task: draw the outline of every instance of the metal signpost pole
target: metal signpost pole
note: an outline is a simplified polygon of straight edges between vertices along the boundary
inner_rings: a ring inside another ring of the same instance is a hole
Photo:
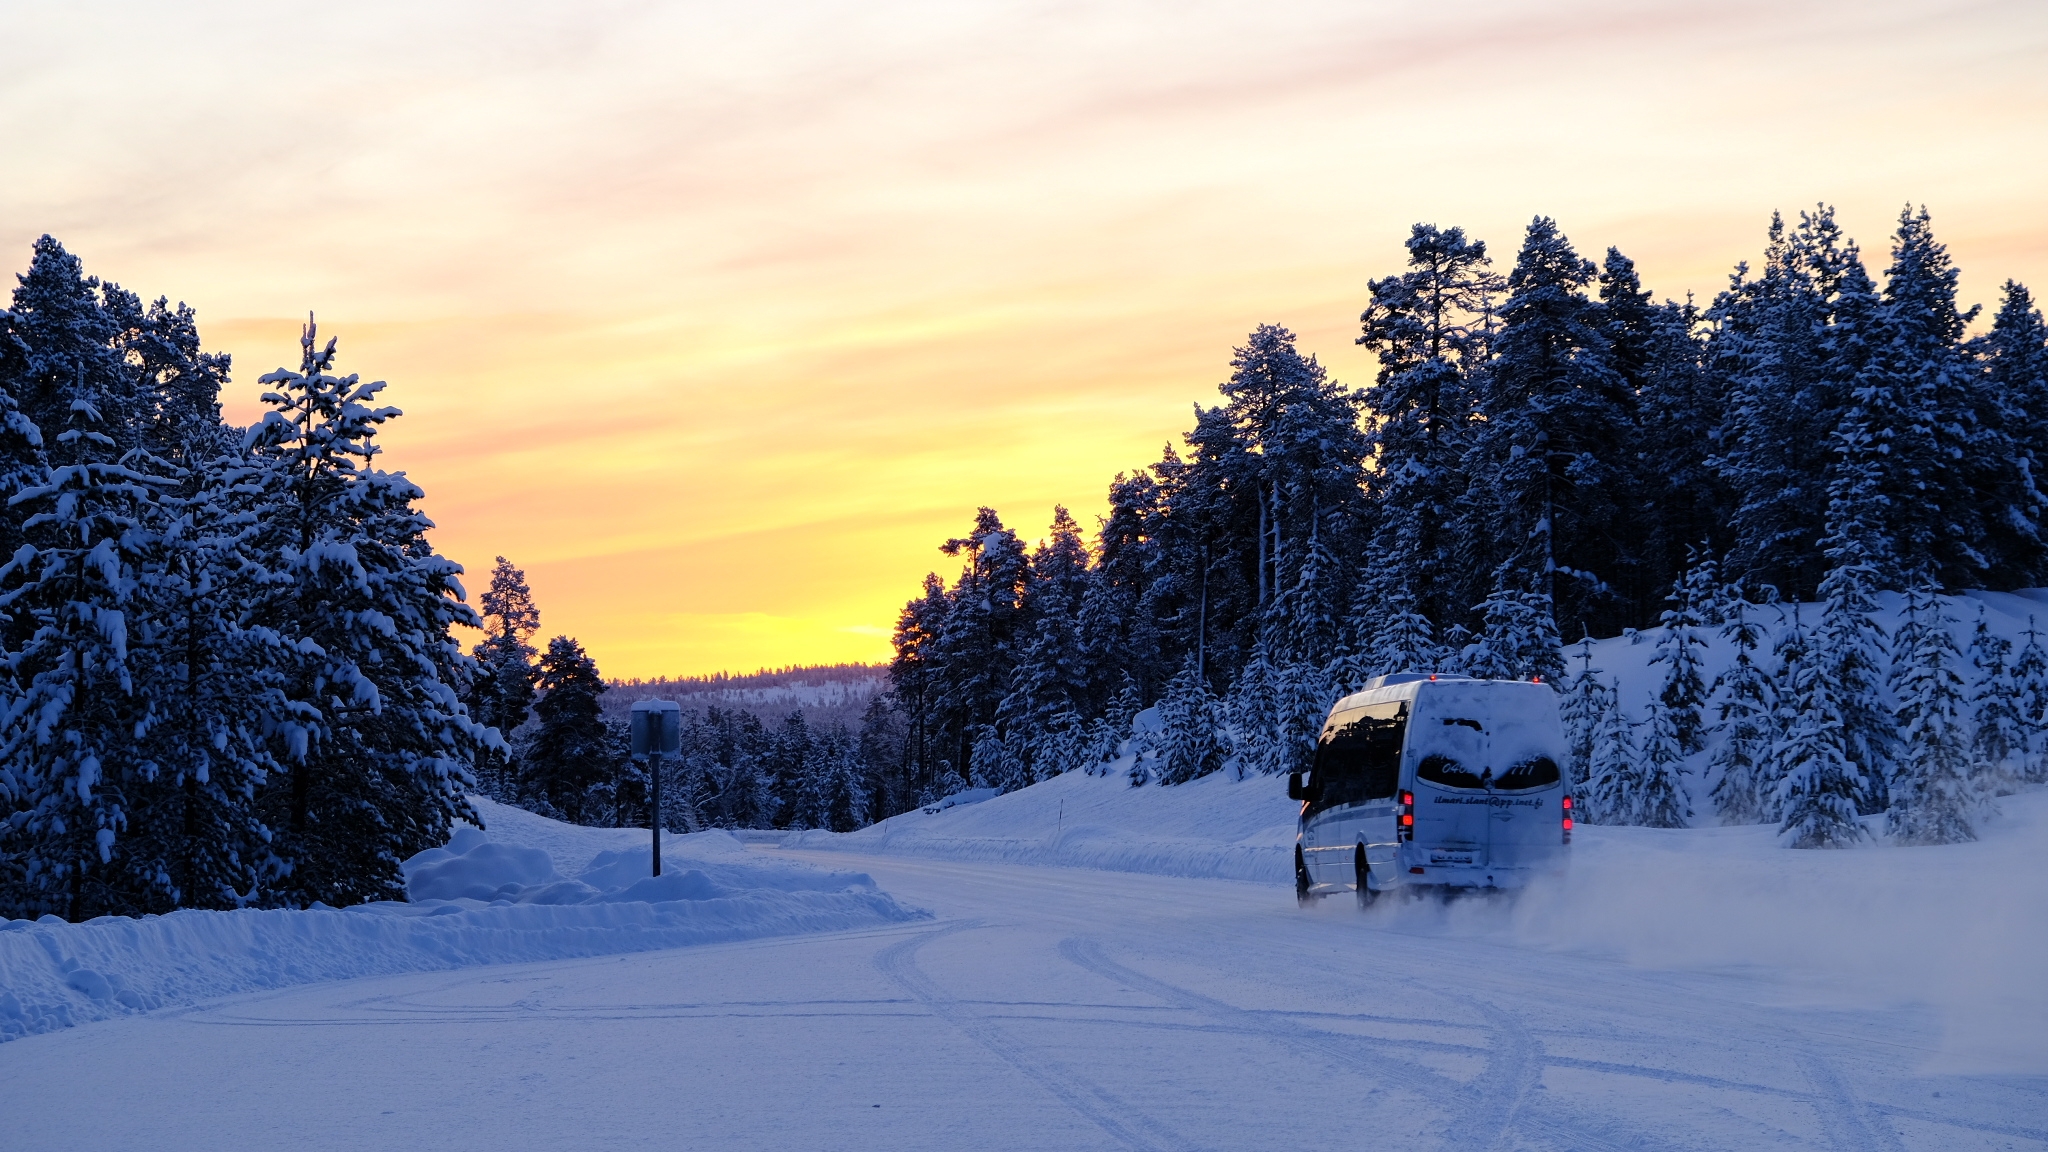
[[[641,700],[632,704],[630,729],[632,758],[648,763],[650,774],[649,788],[651,839],[651,870],[654,877],[661,876],[661,771],[665,758],[680,751],[680,704],[669,700]]]

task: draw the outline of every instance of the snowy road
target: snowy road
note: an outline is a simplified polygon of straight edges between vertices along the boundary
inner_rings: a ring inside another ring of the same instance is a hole
[[[1499,1149],[2048,1148],[2048,1078],[1927,1075],[1939,1025],[1926,1011],[1796,1007],[1787,989],[1755,978],[1657,972],[1474,940],[1446,930],[1431,907],[1295,909],[1286,890],[1233,882],[826,853],[821,863],[863,868],[899,899],[933,909],[939,919],[881,930],[315,985],[72,1029],[0,1046],[8,1150],[129,1148],[544,1149],[566,1148],[1205,1149],[1337,1147]]]

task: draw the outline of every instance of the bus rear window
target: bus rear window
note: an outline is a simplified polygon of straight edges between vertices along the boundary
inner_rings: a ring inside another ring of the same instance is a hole
[[[1318,790],[1315,809],[1392,797],[1398,790],[1401,750],[1408,717],[1407,703],[1397,702],[1339,714],[1336,725],[1326,731],[1318,745],[1310,778],[1312,789]]]
[[[1523,790],[1554,785],[1560,781],[1561,775],[1557,762],[1548,756],[1539,755],[1518,762],[1508,767],[1495,781],[1495,787],[1501,790]]]

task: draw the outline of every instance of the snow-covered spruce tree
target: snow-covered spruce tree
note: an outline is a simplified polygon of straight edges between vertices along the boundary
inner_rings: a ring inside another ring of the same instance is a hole
[[[1887,778],[1896,742],[1895,716],[1881,695],[1889,659],[1886,635],[1878,623],[1876,595],[1880,573],[1890,567],[1880,524],[1889,499],[1881,487],[1880,452],[1858,405],[1838,437],[1841,459],[1829,487],[1828,534],[1823,544],[1830,567],[1819,588],[1823,603],[1821,620],[1813,635],[1813,657],[1820,673],[1814,689],[1826,696],[1825,710],[1840,723],[1844,754],[1856,768],[1857,806],[1863,815],[1883,810]],[[1803,690],[1797,697],[1804,707],[1809,698]]]
[[[1030,768],[1016,747],[1002,736],[993,725],[981,726],[972,747],[972,772],[970,783],[977,788],[994,788],[1006,793],[1028,786],[1032,782]]]
[[[1085,770],[1092,775],[1107,775],[1126,740],[1131,737],[1133,720],[1143,706],[1135,680],[1124,672],[1118,692],[1106,713],[1089,725],[1090,750],[1091,754]]]
[[[1574,656],[1579,662],[1579,669],[1564,687],[1560,710],[1569,752],[1569,777],[1574,796],[1585,792],[1592,777],[1593,756],[1599,725],[1609,706],[1606,686],[1598,679],[1605,672],[1592,666],[1592,637],[1585,635]]]
[[[1600,304],[1585,295],[1597,268],[1579,256],[1551,218],[1537,217],[1530,224],[1507,282],[1508,291],[1484,376],[1481,413],[1464,469],[1471,478],[1462,532],[1499,544],[1492,570],[1497,586],[1535,594],[1528,607],[1543,612],[1553,639],[1560,619],[1576,627],[1617,618],[1613,582],[1623,561],[1620,549],[1630,534],[1624,510],[1633,503],[1634,455],[1629,447],[1635,398],[1612,363]],[[1533,666],[1519,675],[1554,674]]]
[[[1464,673],[1476,678],[1522,680],[1540,676],[1547,683],[1557,684],[1564,672],[1562,649],[1548,597],[1541,593],[1523,592],[1500,587],[1478,607],[1486,624],[1483,633],[1463,650]]]
[[[1472,601],[1464,579],[1464,542],[1456,530],[1465,483],[1463,460],[1469,446],[1477,400],[1471,373],[1485,359],[1489,322],[1504,280],[1490,269],[1485,243],[1468,238],[1461,229],[1417,223],[1407,241],[1408,271],[1369,283],[1371,303],[1361,317],[1360,343],[1376,353],[1380,371],[1364,402],[1373,414],[1371,448],[1376,467],[1366,473],[1367,489],[1381,513],[1370,551],[1378,560],[1377,571],[1397,574],[1414,612],[1443,620]],[[1381,667],[1365,676],[1411,668],[1435,668],[1435,660],[1385,667],[1386,647],[1380,644]]]
[[[1701,668],[1706,641],[1701,633],[1705,625],[1706,594],[1713,574],[1712,559],[1694,554],[1692,567],[1679,577],[1666,601],[1673,606],[1660,614],[1664,632],[1657,642],[1651,665],[1664,665],[1665,673],[1657,697],[1668,715],[1666,721],[1676,733],[1681,756],[1690,756],[1705,748],[1705,725],[1702,714],[1706,704],[1707,688]]]
[[[1057,714],[1048,721],[1044,729],[1035,735],[1030,748],[1031,771],[1034,781],[1043,781],[1076,768],[1088,768],[1100,760],[1094,732],[1071,709]]]
[[[2044,723],[2048,723],[2048,650],[2041,644],[2034,617],[2030,614],[2024,642],[2010,670],[2018,693],[2023,762],[2022,773],[2026,779],[2037,782],[2048,778],[2048,749],[2042,748]]]
[[[1765,631],[1751,616],[1752,606],[1738,592],[1722,600],[1722,635],[1732,643],[1736,655],[1728,668],[1715,680],[1712,698],[1717,713],[1719,741],[1713,747],[1708,772],[1715,778],[1712,795],[1723,824],[1754,824],[1770,821],[1775,780],[1770,779],[1770,763],[1777,730],[1774,721],[1778,693],[1770,674],[1756,659]]]
[[[1680,828],[1688,825],[1691,813],[1682,778],[1686,770],[1682,734],[1671,710],[1654,699],[1650,704],[1639,772],[1633,781],[1636,793],[1621,804],[1634,815],[1630,823],[1652,828]]]
[[[1054,734],[1076,723],[1086,696],[1088,675],[1065,583],[1048,577],[1037,583],[1031,606],[1038,620],[1010,681],[1010,688],[998,706],[995,719],[1009,741],[1018,747],[1032,775],[1050,775],[1062,770],[1038,765],[1040,749]]]
[[[1626,825],[1639,823],[1639,814],[1630,804],[1640,794],[1641,753],[1636,743],[1634,729],[1621,704],[1618,681],[1603,689],[1604,705],[1595,730],[1589,772],[1577,801],[1582,822],[1593,824]]]
[[[1795,596],[1788,616],[1783,605],[1779,605],[1780,631],[1773,648],[1775,663],[1770,678],[1775,694],[1775,703],[1770,720],[1772,735],[1767,754],[1759,770],[1759,804],[1767,823],[1779,823],[1782,817],[1779,805],[1783,781],[1788,765],[1784,758],[1788,738],[1798,726],[1800,715],[1807,703],[1796,696],[1792,685],[1806,683],[1811,675],[1810,666],[1814,658],[1811,630],[1804,625],[1802,603]]]
[[[471,650],[478,669],[465,700],[472,718],[497,732],[503,745],[491,747],[479,763],[484,790],[499,800],[512,801],[516,793],[516,770],[510,759],[510,743],[516,730],[527,721],[535,696],[536,652],[529,642],[538,630],[541,619],[522,570],[513,566],[504,556],[497,556],[488,589],[479,599],[485,637]]]
[[[1780,688],[1779,737],[1773,747],[1770,774],[1777,782],[1770,807],[1778,814],[1781,844],[1795,848],[1834,848],[1851,846],[1867,837],[1858,817],[1856,798],[1864,793],[1858,767],[1848,757],[1842,722],[1837,713],[1825,666],[1814,649],[1813,639],[1800,625],[1796,600],[1792,624],[1777,646],[1781,664],[1776,679]]]
[[[6,654],[12,686],[0,758],[8,809],[2,849],[21,862],[13,890],[5,894],[6,914],[25,918],[51,912],[75,921],[104,913],[166,910],[176,903],[175,882],[155,859],[134,860],[122,847],[136,794],[153,786],[157,773],[137,746],[136,733],[151,721],[147,695],[135,684],[127,640],[141,570],[158,550],[152,523],[162,482],[116,461],[117,448],[96,405],[82,397],[72,401],[67,428],[53,438],[48,482],[16,493],[12,502],[34,510],[22,525],[28,541],[0,571],[0,611],[29,634]]]
[[[1957,670],[1962,661],[1950,633],[1951,621],[1934,589],[1923,586],[1907,593],[1906,616],[1896,640],[1893,680],[1902,745],[1891,779],[1887,826],[1895,842],[1906,844],[1943,844],[1975,840],[1974,817],[1980,804],[1977,788],[1969,778],[1970,748],[1963,720],[1963,682]]]
[[[1236,771],[1242,777],[1274,774],[1285,760],[1284,737],[1281,731],[1282,691],[1280,672],[1270,661],[1266,644],[1261,641],[1255,644],[1250,657],[1240,670],[1224,703],[1224,712],[1229,724],[1236,753]]]
[[[23,521],[34,512],[13,502],[13,497],[24,490],[41,487],[48,482],[48,459],[40,428],[23,412],[4,384],[0,384],[0,557],[11,557],[24,542]],[[0,379],[20,373],[9,368],[27,363],[30,349],[10,330],[12,314],[0,310]]]
[[[801,822],[804,826],[839,832],[852,831],[868,823],[869,801],[857,747],[844,731],[828,734],[809,767],[803,795],[804,817]]]
[[[1989,630],[1985,607],[1981,603],[1970,647],[1970,660],[1974,675],[1969,694],[1971,722],[1971,778],[1981,787],[2000,794],[2007,793],[2022,771],[2026,740],[2021,690],[2007,663],[2012,643]]]
[[[1382,575],[1378,565],[1361,583],[1351,616],[1359,625],[1356,649],[1333,663],[1329,673],[1334,691],[1354,692],[1374,677],[1400,671],[1444,671],[1445,657],[1430,619],[1422,610],[1406,582]]]
[[[238,455],[206,459],[186,450],[187,466],[159,460],[156,467],[176,481],[176,490],[159,498],[155,560],[142,567],[128,640],[135,679],[149,699],[150,723],[138,731],[138,743],[154,774],[154,786],[138,791],[131,815],[129,846],[137,858],[154,858],[173,882],[178,906],[226,909],[257,900],[279,866],[256,801],[279,765],[271,724],[295,711],[285,694],[291,660],[273,629],[245,621],[243,607],[269,593],[272,575],[253,546],[259,530],[254,512],[241,497],[250,464]],[[250,482],[246,490],[260,494],[264,486]]]
[[[414,507],[423,493],[404,476],[374,469],[374,435],[399,410],[374,405],[383,383],[333,376],[335,341],[320,349],[310,320],[302,336],[302,366],[262,376],[270,411],[248,433],[249,450],[261,466],[250,473],[257,530],[249,545],[270,577],[250,619],[276,632],[287,655],[284,712],[273,720],[285,754],[260,802],[283,872],[267,896],[276,903],[341,905],[402,895],[399,861],[446,840],[454,819],[479,820],[467,801],[474,761],[489,731],[469,718],[456,693],[469,665],[449,629],[480,622],[462,599],[458,566],[434,553],[425,536],[432,523]]]
[[[1160,723],[1154,772],[1160,784],[1179,784],[1214,772],[1221,766],[1227,751],[1219,735],[1220,708],[1191,659],[1169,683],[1157,706]]]
[[[1338,695],[1321,667],[1306,661],[1296,661],[1280,669],[1277,687],[1279,711],[1276,727],[1279,737],[1277,762],[1272,770],[1280,774],[1307,770],[1313,760],[1324,722]]]
[[[1715,327],[1708,345],[1709,371],[1725,391],[1725,415],[1713,437],[1720,449],[1710,464],[1732,493],[1734,510],[1726,522],[1736,538],[1727,560],[1750,579],[1775,583],[1794,595],[1811,595],[1825,571],[1819,543],[1826,532],[1819,493],[1825,490],[1833,437],[1848,405],[1848,382],[1864,360],[1863,339],[1876,302],[1854,246],[1847,243],[1832,209],[1822,204],[1791,229],[1773,212],[1765,255],[1757,275],[1744,263],[1706,314]],[[1857,282],[1845,294],[1844,280]]]

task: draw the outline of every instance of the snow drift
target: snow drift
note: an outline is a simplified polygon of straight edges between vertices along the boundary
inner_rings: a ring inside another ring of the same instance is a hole
[[[1098,776],[1070,772],[1018,791],[936,811],[914,810],[851,833],[804,831],[783,836],[782,847],[922,856],[965,861],[1057,865],[1174,876],[1292,883],[1292,844],[1299,804],[1286,798],[1284,777],[1237,779],[1225,771],[1179,785],[1130,787],[1122,775]]]
[[[720,831],[666,840],[663,877],[653,878],[645,830],[581,829],[480,800],[490,832],[460,828],[447,847],[422,853],[405,863],[410,903],[378,903],[349,909],[181,911],[158,917],[104,917],[76,926],[52,919],[0,922],[0,1040],[242,992],[371,975],[582,957],[791,934],[852,929],[925,917],[879,891],[866,874],[824,870],[796,862],[749,859],[740,841]]]

